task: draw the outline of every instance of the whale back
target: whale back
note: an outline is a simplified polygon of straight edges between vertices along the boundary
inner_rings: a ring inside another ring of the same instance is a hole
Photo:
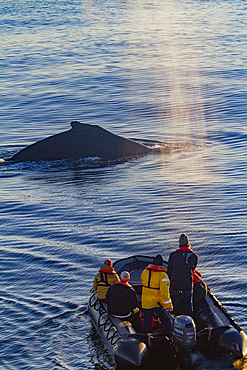
[[[99,157],[104,160],[117,159],[125,157],[136,156],[148,153],[150,150],[149,148],[132,140],[121,137],[110,132],[97,125],[84,124],[77,121],[72,121],[70,130],[48,137],[26,147],[12,157],[11,160],[24,161],[53,160],[69,159],[70,158]]]

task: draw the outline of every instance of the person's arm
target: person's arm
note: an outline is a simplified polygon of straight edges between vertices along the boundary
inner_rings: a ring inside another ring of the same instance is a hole
[[[97,284],[98,286],[97,278],[97,274],[94,279],[93,285],[93,289],[96,293],[97,291]]]
[[[115,275],[115,282],[119,282],[120,280],[120,279],[117,273]]]
[[[106,302],[108,306],[109,306],[111,294],[111,287],[113,286],[109,287],[106,293]]]
[[[198,260],[198,256],[194,253],[189,257],[189,265],[192,270],[196,270],[195,269],[197,265]]]
[[[139,310],[139,305],[140,307],[137,295],[133,287],[131,299],[132,303],[131,303],[132,305],[132,309],[134,313],[136,311]]]
[[[173,268],[172,265],[172,259],[171,254],[169,257],[167,271],[168,277],[171,278]]]
[[[160,280],[160,291],[162,300],[162,304],[165,309],[171,309],[172,307],[172,302],[170,296],[169,290],[170,286],[170,281],[167,274],[162,272]]]

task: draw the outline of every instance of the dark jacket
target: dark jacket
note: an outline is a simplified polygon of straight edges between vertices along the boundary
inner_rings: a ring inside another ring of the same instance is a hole
[[[179,249],[171,253],[168,262],[168,275],[170,279],[170,288],[177,290],[191,290],[193,285],[193,281],[192,274],[193,271],[196,267],[198,260],[197,256],[190,248],[186,247],[180,247]]]
[[[132,312],[132,310],[139,306],[137,295],[135,291],[131,285],[122,283],[122,281],[111,286],[108,290],[106,296],[106,301],[108,305],[108,309],[110,314],[120,316],[126,316]]]

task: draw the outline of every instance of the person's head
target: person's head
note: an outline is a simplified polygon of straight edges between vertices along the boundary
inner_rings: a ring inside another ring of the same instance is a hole
[[[130,276],[129,272],[125,271],[123,271],[120,276],[120,280],[123,282],[128,282],[130,280]]]
[[[112,261],[110,259],[106,259],[104,262],[104,264],[109,266],[112,267]]]
[[[161,255],[157,255],[154,259],[152,264],[154,265],[161,266],[163,265],[163,259]]]
[[[181,234],[179,240],[179,245],[180,247],[185,246],[190,247],[189,239],[187,235],[185,234]]]

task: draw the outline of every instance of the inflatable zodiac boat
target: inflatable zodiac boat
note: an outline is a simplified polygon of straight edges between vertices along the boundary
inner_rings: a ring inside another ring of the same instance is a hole
[[[94,291],[89,300],[88,307],[88,311],[91,317],[93,324],[101,338],[108,351],[112,356],[117,365],[127,368],[140,367],[151,356],[155,356],[155,354],[170,356],[177,356],[181,358],[188,359],[191,353],[198,350],[206,354],[231,355],[233,359],[238,359],[247,355],[247,337],[240,326],[235,322],[231,316],[215,297],[208,288],[208,293],[203,299],[202,303],[195,313],[194,320],[187,316],[182,315],[176,317],[164,310],[172,325],[172,333],[170,337],[165,336],[164,331],[158,317],[154,318],[155,323],[151,333],[146,334],[138,333],[135,331],[130,322],[109,316],[107,304],[99,302]],[[141,301],[142,284],[140,277],[143,270],[148,264],[153,262],[154,257],[142,256],[138,255],[116,261],[113,265],[116,272],[120,275],[122,271],[128,271],[131,277],[130,283],[136,291],[139,299]],[[167,268],[167,262],[163,261],[163,265]]]

